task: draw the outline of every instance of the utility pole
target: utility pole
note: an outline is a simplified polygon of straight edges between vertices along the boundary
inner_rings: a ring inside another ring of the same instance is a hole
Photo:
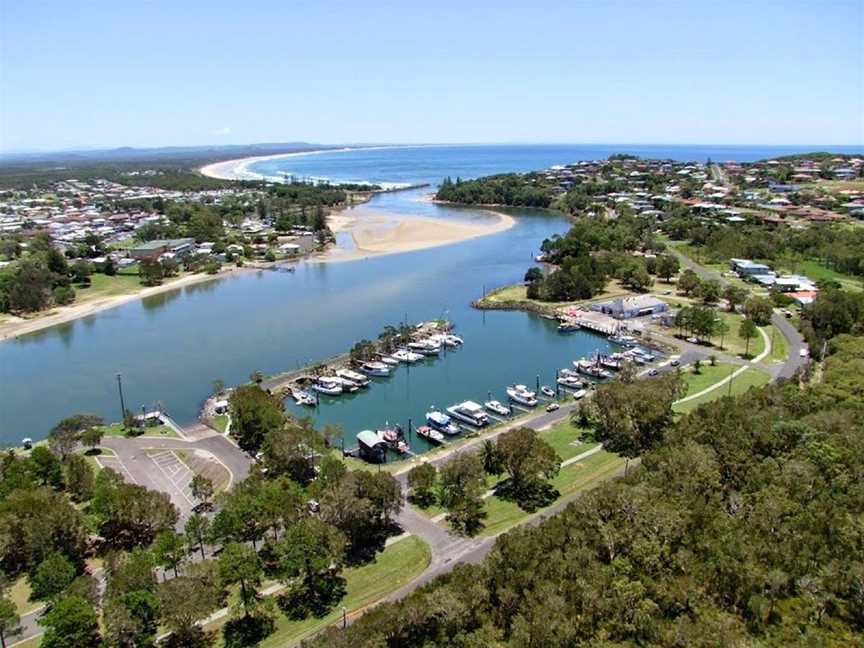
[[[124,422],[126,410],[122,386],[122,378],[121,373],[118,372],[116,375],[118,386],[119,396],[121,408],[121,416],[120,420],[122,424],[123,420]]]

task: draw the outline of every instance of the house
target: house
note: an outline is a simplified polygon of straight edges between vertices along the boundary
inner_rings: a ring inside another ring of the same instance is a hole
[[[294,255],[299,253],[301,249],[300,245],[292,243],[285,243],[280,245],[278,249],[283,253],[289,255]]]
[[[788,296],[794,300],[797,305],[803,307],[809,305],[816,299],[818,292],[814,291],[800,291],[796,292],[787,293]]]
[[[386,461],[386,453],[387,443],[374,432],[370,430],[364,430],[357,434],[357,438],[360,458],[373,463],[382,463]]]
[[[729,260],[731,268],[740,275],[744,277],[750,277],[760,275],[770,275],[770,267],[764,264],[756,263],[747,259],[739,259],[733,258]]]
[[[181,258],[187,255],[194,249],[195,241],[193,238],[183,238],[179,239],[155,240],[143,243],[134,247],[129,250],[130,257],[137,260],[145,260],[143,259],[155,260],[168,253]]]
[[[596,303],[591,305],[591,310],[606,314],[618,319],[626,319],[648,315],[652,315],[662,313],[668,310],[669,308],[667,303],[651,295],[639,295],[637,296]]]

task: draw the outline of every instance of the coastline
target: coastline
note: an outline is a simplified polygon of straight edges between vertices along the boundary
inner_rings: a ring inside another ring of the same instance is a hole
[[[98,299],[91,301],[57,308],[48,313],[36,316],[32,319],[17,318],[13,321],[0,324],[0,343],[44,329],[63,324],[111,309],[133,301],[193,285],[210,281],[218,281],[231,276],[236,276],[250,272],[259,272],[260,268],[250,267],[238,268],[232,267],[214,275],[202,274],[194,274],[183,277],[153,287],[143,287],[135,292]]]

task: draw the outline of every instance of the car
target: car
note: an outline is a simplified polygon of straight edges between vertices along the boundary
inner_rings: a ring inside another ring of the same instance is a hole
[[[693,336],[686,338],[687,343],[696,344],[700,341],[694,336]]]
[[[673,359],[670,364],[674,367],[678,367],[680,365],[680,361],[677,359]]]
[[[805,348],[801,348],[799,352],[800,357],[804,358],[808,357],[808,350]]]
[[[672,291],[670,290],[665,290],[663,294],[668,296],[672,294]]]
[[[553,412],[559,409],[560,407],[561,406],[557,403],[553,402],[547,405],[546,410],[548,412]]]
[[[657,368],[653,368],[649,371],[649,375],[652,376],[656,376],[660,373],[659,372]]]

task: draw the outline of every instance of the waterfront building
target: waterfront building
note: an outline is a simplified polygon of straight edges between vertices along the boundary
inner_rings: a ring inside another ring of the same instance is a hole
[[[622,298],[609,301],[596,303],[591,305],[592,310],[609,315],[616,319],[627,319],[666,312],[669,308],[667,303],[651,295],[638,295],[632,297]]]

